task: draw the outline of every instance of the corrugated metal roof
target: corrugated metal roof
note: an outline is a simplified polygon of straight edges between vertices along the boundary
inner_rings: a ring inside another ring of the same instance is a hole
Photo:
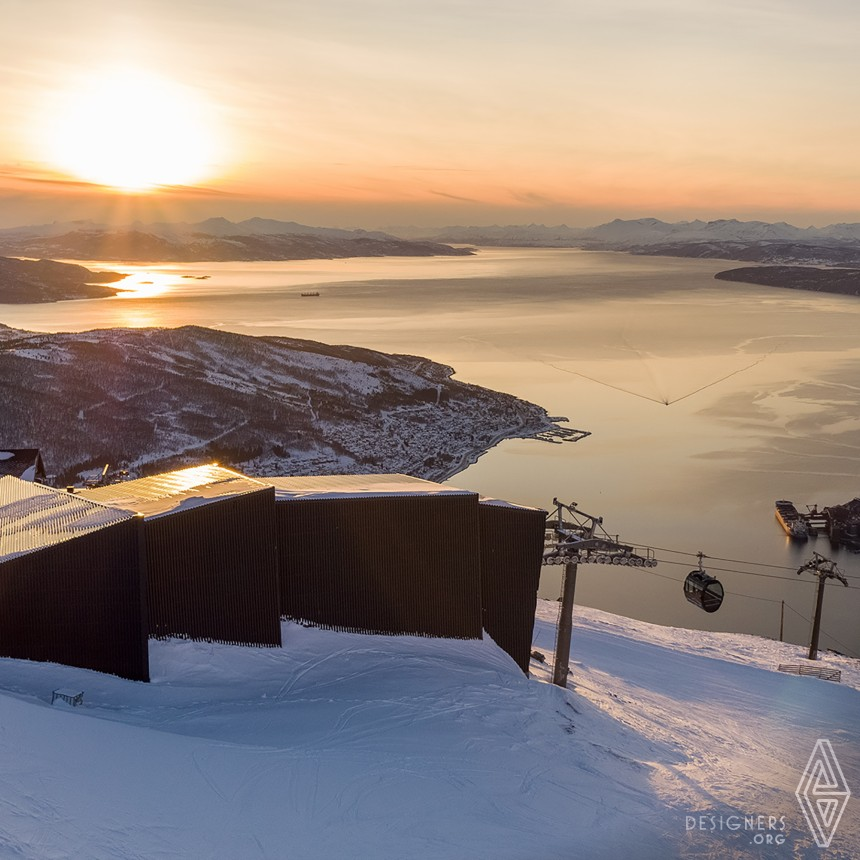
[[[547,511],[543,509],[499,499],[481,496],[479,500],[480,504],[485,505],[514,508],[516,509],[532,511],[537,511],[547,516]]]
[[[130,518],[130,513],[84,499],[77,495],[31,483],[12,476],[0,477],[0,562],[75,538]]]
[[[332,475],[285,477],[267,477],[258,479],[274,487],[277,500],[312,498],[380,497],[426,495],[475,495],[477,494],[402,474],[365,474],[363,475]]]
[[[144,515],[148,518],[174,513],[228,498],[264,489],[267,485],[237,472],[212,464],[208,464],[116,484],[77,491],[81,497]]]

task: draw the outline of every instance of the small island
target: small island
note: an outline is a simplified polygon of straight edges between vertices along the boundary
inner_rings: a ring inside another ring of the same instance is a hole
[[[723,271],[714,275],[715,279],[791,289],[831,293],[845,295],[860,296],[860,268],[822,268],[810,266],[762,266],[760,267],[744,267]]]
[[[91,271],[83,266],[46,260],[34,260],[0,257],[0,304],[25,304],[51,302],[73,299],[100,298],[115,295],[119,290],[105,285],[125,279],[125,274],[108,271]]]

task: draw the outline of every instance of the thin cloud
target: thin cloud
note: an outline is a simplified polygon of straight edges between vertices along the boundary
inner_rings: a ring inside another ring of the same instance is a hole
[[[113,191],[117,190],[114,186],[83,180],[63,178],[49,172],[36,169],[23,169],[11,166],[0,167],[0,177],[22,183],[63,188],[70,188],[100,191]],[[207,186],[183,185],[157,185],[145,190],[150,193],[175,193],[192,196],[208,196],[227,197],[234,196],[232,192],[218,189]]]
[[[472,198],[465,197],[434,190],[430,190],[430,194],[454,200],[478,204],[482,204],[482,201]]]
[[[547,196],[532,192],[509,191],[511,197],[518,202],[531,205],[548,206],[555,206],[559,205],[559,201]]]

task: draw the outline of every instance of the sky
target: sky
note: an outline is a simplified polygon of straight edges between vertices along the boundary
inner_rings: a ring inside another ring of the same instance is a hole
[[[855,90],[860,70],[860,4],[849,0],[537,0],[215,0],[0,0],[0,227],[76,218],[193,220],[218,215],[236,219],[258,215],[335,226],[549,223],[589,226],[619,217],[760,219],[806,225],[860,220],[860,127]]]

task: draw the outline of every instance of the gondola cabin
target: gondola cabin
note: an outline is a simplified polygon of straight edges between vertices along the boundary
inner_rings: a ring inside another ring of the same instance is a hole
[[[694,570],[689,573],[684,584],[684,594],[687,601],[709,613],[717,612],[723,602],[724,592],[722,584],[714,577],[701,570]]]

